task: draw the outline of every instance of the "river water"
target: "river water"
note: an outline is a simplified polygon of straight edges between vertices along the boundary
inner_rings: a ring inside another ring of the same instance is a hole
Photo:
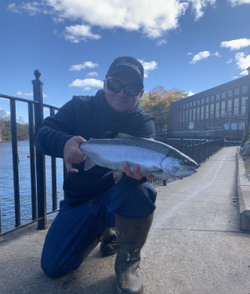
[[[15,228],[15,219],[14,196],[13,174],[12,155],[11,143],[0,143],[0,201],[2,232],[5,232]],[[31,197],[30,168],[30,159],[28,158],[29,152],[29,141],[19,141],[19,182],[20,192],[21,214],[21,223],[22,225],[31,221],[32,220]],[[46,185],[47,207],[47,212],[52,211],[52,194],[51,171],[51,157],[47,156],[45,157],[46,167]],[[59,158],[56,159],[57,171],[57,192],[58,202],[63,199],[63,160]]]

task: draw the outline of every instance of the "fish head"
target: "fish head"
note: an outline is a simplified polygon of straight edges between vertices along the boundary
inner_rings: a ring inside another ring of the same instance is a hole
[[[175,154],[168,156],[162,161],[161,166],[164,173],[166,174],[168,178],[181,178],[189,176],[195,173],[197,171],[196,170],[199,166],[194,160],[187,156],[183,154],[178,154],[177,157]]]

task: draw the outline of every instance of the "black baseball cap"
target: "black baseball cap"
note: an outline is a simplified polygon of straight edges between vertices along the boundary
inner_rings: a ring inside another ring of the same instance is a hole
[[[110,66],[110,67],[106,75],[106,78],[111,75],[120,72],[130,72],[134,74],[137,78],[142,87],[144,87],[143,83],[144,75],[144,69],[142,64],[136,59],[132,57],[128,56],[123,56],[115,59]]]

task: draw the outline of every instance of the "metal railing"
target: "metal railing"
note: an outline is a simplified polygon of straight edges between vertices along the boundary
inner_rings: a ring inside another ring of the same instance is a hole
[[[189,140],[179,139],[178,141],[177,139],[171,140],[173,138],[169,138],[162,136],[156,136],[156,140],[162,141],[163,142],[177,149],[187,155],[193,159],[199,164],[203,162],[222,148],[224,147],[224,139],[208,140],[203,139]]]
[[[15,218],[15,229],[2,233],[1,227],[1,206],[0,209],[0,235],[5,234],[34,222],[38,222],[38,229],[45,229],[47,222],[47,214],[57,211],[57,189],[56,166],[56,158],[51,157],[52,192],[52,211],[48,212],[46,210],[46,191],[45,168],[45,155],[36,150],[35,153],[34,142],[34,125],[36,131],[41,125],[44,117],[43,112],[43,108],[46,107],[50,109],[50,114],[52,117],[59,108],[43,103],[43,83],[40,79],[41,73],[37,70],[34,72],[36,79],[32,81],[33,87],[33,96],[34,100],[30,100],[22,98],[0,94],[0,97],[10,101],[11,138],[12,146],[13,176],[14,196]],[[28,107],[29,142],[30,162],[30,172],[31,194],[32,220],[24,225],[21,224],[21,218],[19,176],[19,167],[18,163],[19,159],[18,153],[17,132],[16,109],[16,101],[27,103]],[[66,172],[64,168],[64,177]]]

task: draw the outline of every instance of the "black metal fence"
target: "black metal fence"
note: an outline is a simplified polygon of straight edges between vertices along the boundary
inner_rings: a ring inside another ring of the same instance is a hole
[[[203,162],[207,159],[212,155],[219,151],[220,149],[224,147],[225,141],[224,143],[224,139],[208,140],[201,139],[197,140],[185,140],[181,139],[177,141],[178,140],[164,139],[160,138],[160,142],[161,141],[177,149],[187,155],[193,159],[199,164]]]
[[[56,167],[56,158],[51,157],[52,192],[52,211],[47,213],[46,205],[46,191],[45,168],[45,156],[34,148],[34,129],[37,130],[41,125],[44,117],[43,112],[43,108],[46,107],[50,109],[50,115],[53,116],[58,108],[54,106],[43,103],[43,84],[40,79],[41,73],[37,70],[34,72],[36,79],[32,81],[33,87],[33,100],[32,100],[0,94],[0,97],[10,101],[11,138],[12,146],[13,176],[14,195],[15,215],[15,229],[17,229],[33,222],[38,222],[38,229],[45,229],[47,221],[47,214],[57,211],[57,190]],[[16,101],[27,103],[28,109],[29,140],[30,164],[31,199],[32,215],[32,221],[23,225],[21,224],[20,201],[19,174],[19,167],[18,162],[19,158],[18,153],[17,132],[16,109]],[[2,235],[13,230],[2,233],[1,227],[1,206],[0,209],[0,235]],[[66,171],[64,169],[64,177]]]
[[[43,108],[46,107],[50,109],[50,115],[53,116],[58,108],[54,106],[43,103],[43,84],[40,79],[41,73],[37,70],[34,72],[36,79],[32,81],[33,87],[33,100],[31,100],[0,94],[0,97],[10,100],[11,133],[12,149],[13,171],[14,198],[15,208],[15,230],[34,222],[38,222],[38,229],[45,229],[47,222],[47,214],[57,211],[57,189],[56,166],[56,159],[51,156],[52,193],[52,210],[47,213],[46,205],[46,191],[45,168],[45,156],[37,150],[35,152],[33,136],[34,136],[34,129],[37,130],[41,125],[44,117],[43,112]],[[17,129],[16,112],[16,104],[17,100],[28,104],[28,109],[29,141],[30,161],[31,200],[32,204],[32,221],[23,225],[21,224],[20,209],[20,197],[19,180],[18,157]],[[211,141],[202,140],[186,142],[182,140],[180,142],[170,141],[165,135],[161,136],[157,135],[156,139],[166,143],[176,148],[189,156],[199,163],[203,162],[210,156],[224,146],[223,139]],[[1,230],[1,206],[0,209],[0,236],[13,230],[2,233]],[[64,178],[66,174],[66,170],[64,167]]]

